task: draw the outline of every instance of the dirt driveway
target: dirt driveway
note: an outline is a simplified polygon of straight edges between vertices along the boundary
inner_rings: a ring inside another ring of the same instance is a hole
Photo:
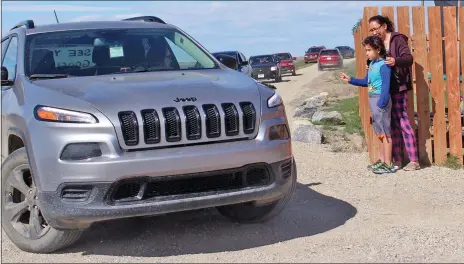
[[[281,216],[266,224],[240,225],[231,223],[212,210],[203,210],[135,220],[124,220],[96,225],[85,234],[77,244],[67,250],[48,255],[37,255],[21,252],[2,234],[2,262],[168,262],[360,262],[462,262],[464,256],[464,172],[441,168],[429,168],[415,172],[400,172],[392,176],[375,176],[366,171],[367,154],[339,153],[330,152],[328,147],[294,142],[293,148],[298,167],[299,184],[294,199]],[[298,70],[298,76],[284,77],[284,82],[276,84],[285,101],[289,102],[301,94],[308,93],[302,89],[313,89],[317,94],[317,87],[304,87],[314,78],[320,75],[315,66]],[[293,109],[288,105],[288,116],[292,115]]]

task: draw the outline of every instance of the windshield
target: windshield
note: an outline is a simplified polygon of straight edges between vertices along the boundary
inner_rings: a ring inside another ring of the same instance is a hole
[[[322,50],[320,53],[320,55],[339,55],[337,50]]]
[[[312,48],[308,49],[307,53],[318,53],[323,49],[321,48]]]
[[[110,74],[125,72],[156,71],[202,69],[210,69],[219,67],[210,57],[191,40],[176,29],[135,29],[107,29],[79,30],[45,33],[35,34],[27,36],[25,65],[26,75],[30,76],[34,74],[66,74],[72,76],[86,76]]]
[[[277,57],[281,60],[292,60],[292,56],[291,58],[290,54],[286,53],[279,53],[281,54],[276,54]]]
[[[264,55],[266,56],[259,56],[251,57],[250,60],[250,64],[253,65],[258,64],[262,64],[273,63],[273,57],[269,55]]]
[[[219,55],[221,54],[228,55],[234,57],[236,57],[237,53],[236,55],[236,52],[216,52],[211,54],[215,55]]]

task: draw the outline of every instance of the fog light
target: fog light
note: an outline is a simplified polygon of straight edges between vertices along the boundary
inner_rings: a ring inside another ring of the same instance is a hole
[[[290,134],[286,125],[284,124],[279,124],[281,125],[276,125],[269,128],[269,140],[286,140],[290,138]]]
[[[101,156],[102,154],[100,147],[98,143],[71,143],[73,144],[68,144],[63,151],[60,158],[62,160],[82,160]]]

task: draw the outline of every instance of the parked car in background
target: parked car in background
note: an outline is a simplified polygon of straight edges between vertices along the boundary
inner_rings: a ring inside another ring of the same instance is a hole
[[[233,57],[238,61],[237,66],[235,70],[236,70],[243,73],[244,74],[251,77],[251,75],[252,69],[243,53],[242,53],[238,51],[220,51],[222,52],[217,52],[211,53],[214,55],[212,56],[218,57],[216,56],[221,54],[225,55],[228,55]]]
[[[282,79],[282,74],[278,57],[272,54],[265,55],[261,55],[251,56],[249,60],[250,64],[252,68],[252,77],[256,80],[265,80],[274,79],[275,82],[280,82]]]
[[[297,75],[296,74],[296,69],[293,62],[294,61],[296,60],[296,57],[292,57],[292,55],[291,54],[287,52],[282,52],[284,53],[278,53],[274,54],[280,61],[280,65],[282,74],[287,73],[292,73],[293,76]]]
[[[319,52],[318,66],[318,70],[321,71],[326,68],[342,68],[343,66],[343,58],[339,50],[337,49],[324,49]]]
[[[355,50],[348,46],[336,46],[338,47],[334,47],[339,50],[343,58],[354,58],[355,54]]]
[[[308,49],[305,53],[304,59],[305,63],[312,62],[317,62],[318,57],[321,50],[325,49],[325,46],[312,46],[312,47]]]
[[[292,53],[291,55],[290,52],[283,52],[279,53],[275,53],[274,56],[275,56],[279,59],[280,63],[280,67],[282,74],[287,73],[292,73],[293,77],[294,76],[296,75],[296,71],[295,66],[292,62],[296,60],[296,57],[292,57]]]

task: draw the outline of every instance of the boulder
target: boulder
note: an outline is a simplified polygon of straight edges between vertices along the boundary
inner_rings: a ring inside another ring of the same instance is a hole
[[[296,109],[294,114],[293,117],[298,118],[308,119],[310,120],[315,112],[317,111],[317,108],[315,107],[311,107],[301,106]]]
[[[329,123],[335,125],[340,125],[344,124],[342,115],[339,112],[335,111],[316,111],[312,116],[312,122],[317,123],[315,122],[325,123]]]
[[[327,104],[328,98],[328,93],[321,93],[321,94],[314,96],[303,101],[302,106],[304,106],[308,108],[319,107],[325,106]]]
[[[294,128],[292,134],[292,140],[303,142],[311,144],[322,144],[323,142],[323,135],[322,131],[313,125],[310,121],[306,120],[298,120],[294,122]]]

